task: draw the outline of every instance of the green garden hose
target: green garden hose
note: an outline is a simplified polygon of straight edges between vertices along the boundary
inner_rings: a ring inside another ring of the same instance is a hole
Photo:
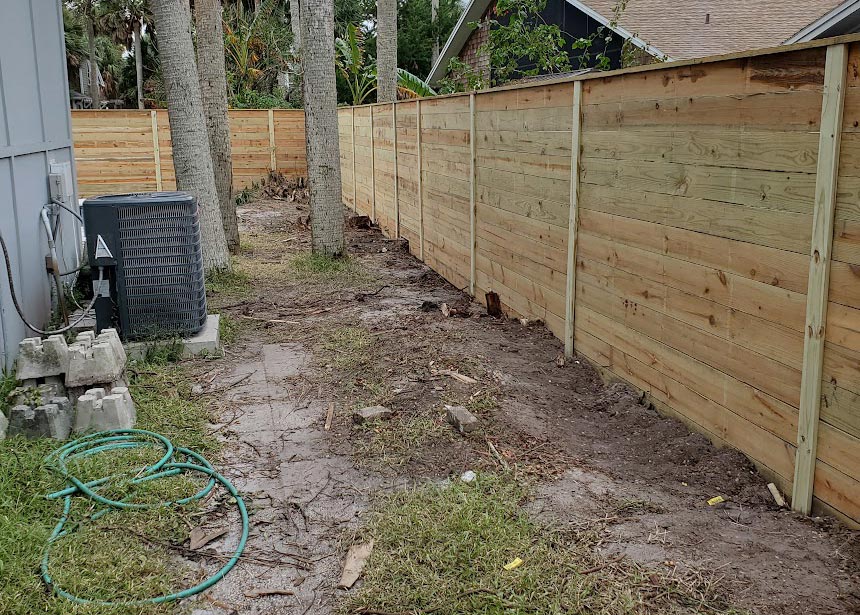
[[[46,459],[49,468],[61,475],[68,484],[68,488],[46,495],[48,499],[65,499],[61,517],[50,536],[43,552],[41,563],[41,575],[44,582],[59,596],[80,604],[96,604],[108,606],[134,606],[163,603],[187,598],[208,589],[223,578],[238,562],[246,546],[249,530],[249,521],[246,506],[241,496],[229,480],[217,472],[203,456],[188,449],[176,447],[163,435],[145,430],[128,429],[105,431],[89,435],[70,442],[52,452]],[[206,497],[219,482],[235,500],[242,522],[241,537],[233,555],[222,567],[207,579],[193,587],[169,594],[132,601],[111,601],[86,599],[72,594],[58,586],[50,576],[50,552],[53,545],[73,530],[65,530],[75,494],[105,506],[89,517],[94,520],[114,510],[146,509],[184,505]],[[178,500],[153,503],[130,502],[132,494],[121,500],[112,500],[96,493],[98,488],[118,479],[131,476],[129,483],[134,485],[188,472],[194,472],[209,477],[207,484],[195,494]],[[136,448],[162,448],[163,453],[158,461],[134,472],[105,477],[84,483],[69,470],[68,462],[110,451]]]

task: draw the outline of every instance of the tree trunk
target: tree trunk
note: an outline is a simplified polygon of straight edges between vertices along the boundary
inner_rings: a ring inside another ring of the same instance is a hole
[[[303,49],[303,72],[306,137],[306,153],[310,194],[312,245],[314,253],[337,257],[344,253],[343,216],[338,131],[337,100],[334,49],[334,0],[302,0],[301,5],[301,18]]]
[[[204,114],[209,140],[217,194],[228,250],[235,255],[239,249],[239,237],[235,204],[232,191],[232,159],[227,98],[227,90],[222,19],[222,9],[220,0],[195,0],[195,11],[197,42],[197,63]]]
[[[143,70],[144,61],[141,34],[141,20],[136,18],[134,22],[133,38],[137,88],[137,101],[139,109],[144,109]]]
[[[397,0],[377,0],[377,101],[382,102],[392,102],[397,100]]]
[[[431,22],[433,37],[431,63],[433,66],[438,59],[440,52],[440,46],[438,32],[438,16],[439,0],[431,0]]]
[[[95,38],[94,23],[92,17],[87,17],[88,60],[89,80],[89,90],[88,94],[92,100],[92,108],[97,110],[100,109],[101,98],[99,84],[99,72],[95,48]]]
[[[292,32],[294,37],[293,48],[296,55],[300,55],[301,49],[301,16],[300,0],[289,0],[290,19]]]
[[[187,0],[150,0],[158,37],[160,58],[167,98],[177,189],[195,194],[198,200],[204,264],[206,272],[230,269],[230,260],[218,204],[208,135],[202,108],[202,102],[191,33],[191,18]]]

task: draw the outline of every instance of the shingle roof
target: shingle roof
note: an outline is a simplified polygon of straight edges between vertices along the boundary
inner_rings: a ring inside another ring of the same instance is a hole
[[[674,59],[685,59],[779,45],[806,26],[840,5],[844,0],[628,0],[626,7],[617,24]],[[583,0],[585,4],[606,18],[611,20],[617,0]]]

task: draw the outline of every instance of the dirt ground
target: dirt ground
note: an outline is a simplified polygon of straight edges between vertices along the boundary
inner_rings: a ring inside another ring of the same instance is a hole
[[[221,422],[213,426],[228,444],[218,466],[249,499],[253,527],[245,560],[193,607],[196,615],[232,613],[332,613],[344,592],[336,589],[344,554],[375,495],[402,486],[508,464],[537,485],[530,511],[553,524],[593,524],[604,528],[603,552],[648,564],[715,575],[732,604],[759,614],[860,613],[860,536],[829,519],[806,519],[775,507],[764,481],[742,454],[712,447],[707,440],[640,403],[637,392],[618,384],[606,385],[584,359],[558,366],[561,344],[539,324],[488,317],[486,311],[407,253],[403,242],[385,240],[376,229],[348,227],[348,250],[364,271],[356,282],[311,283],[282,275],[290,260],[310,247],[305,207],[285,199],[252,202],[239,209],[244,248],[240,263],[249,276],[245,289],[215,288],[209,302],[235,325],[236,335],[223,358],[204,362],[197,371],[197,388],[216,403]],[[458,435],[444,422],[444,404],[466,404],[481,417],[482,431],[467,438]],[[382,427],[355,427],[351,421],[352,407],[383,402],[396,416]],[[228,554],[238,538],[230,533],[211,546]],[[729,502],[711,507],[705,501],[720,494]],[[476,383],[462,383],[445,370],[472,377]],[[279,595],[253,597],[259,589],[280,590]],[[324,428],[331,403],[334,408],[331,429]],[[453,307],[455,314],[446,318],[439,306]],[[217,563],[200,561],[201,573]]]

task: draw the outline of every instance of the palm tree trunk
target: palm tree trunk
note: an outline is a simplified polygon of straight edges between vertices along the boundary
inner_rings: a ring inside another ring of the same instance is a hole
[[[235,254],[239,249],[239,237],[235,203],[232,192],[232,158],[227,99],[227,89],[221,0],[195,0],[195,13],[197,40],[197,62],[204,115],[208,133],[217,194],[228,250]]]
[[[191,18],[187,0],[150,0],[158,36],[161,65],[166,89],[177,189],[194,193],[198,199],[204,266],[207,272],[230,269],[230,262],[217,198],[208,134],[202,108],[202,102],[191,33]]]
[[[302,0],[301,5],[301,18],[303,49],[302,61],[303,65],[304,101],[306,132],[306,152],[310,193],[312,244],[314,253],[337,257],[344,253],[343,214],[339,150],[336,82],[334,48],[334,0]]]
[[[90,81],[89,90],[88,94],[92,100],[92,108],[97,110],[100,109],[101,98],[99,84],[99,72],[95,48],[95,36],[94,23],[92,17],[88,15],[87,20],[87,27],[89,75]]]
[[[397,100],[397,0],[377,0],[377,83],[378,87],[377,98],[379,102],[392,102]]]
[[[432,65],[435,65],[440,53],[440,45],[438,33],[438,18],[439,0],[431,0],[431,22],[433,37],[431,61]]]
[[[143,72],[143,68],[144,62],[141,35],[141,20],[135,17],[134,22],[133,39],[136,74],[137,96],[138,109],[144,109]]]
[[[299,56],[301,49],[301,20],[300,16],[301,12],[300,4],[300,0],[289,0],[290,19],[292,32],[294,37],[293,48],[295,54]]]

